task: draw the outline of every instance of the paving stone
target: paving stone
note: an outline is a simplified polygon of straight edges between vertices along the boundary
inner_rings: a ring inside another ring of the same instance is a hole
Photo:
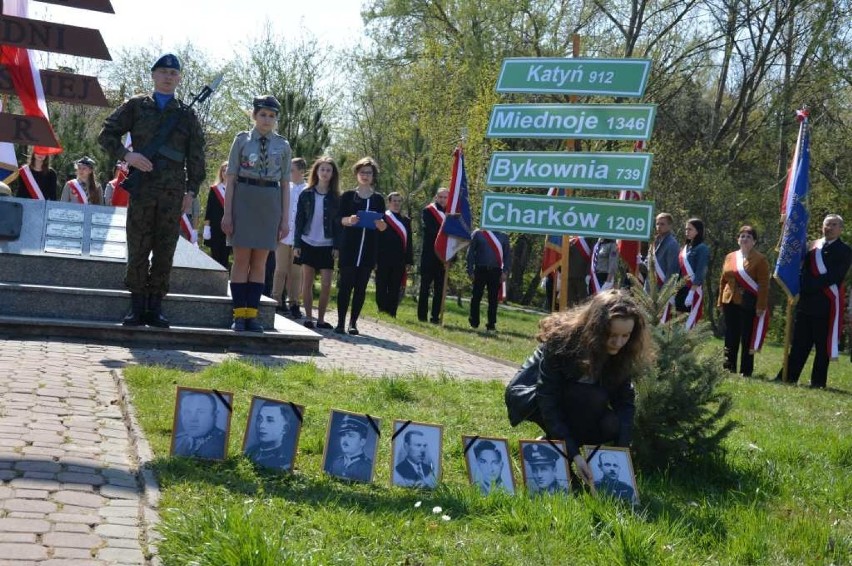
[[[58,532],[90,533],[91,529],[88,525],[84,524],[74,523],[53,523],[53,531]]]
[[[57,547],[52,548],[52,556],[56,559],[83,559],[88,560],[90,564],[92,560],[92,550],[89,548],[79,548]]]
[[[138,500],[139,496],[138,491],[134,489],[117,486],[105,485],[100,488],[100,494],[111,499],[121,499]]]
[[[0,532],[14,532],[37,533],[44,533],[50,531],[50,523],[46,520],[42,520],[19,518],[0,518]],[[0,556],[4,556],[1,552]]]
[[[96,548],[102,544],[101,538],[93,534],[87,534],[63,532],[51,532],[43,535],[42,542],[44,545],[56,547],[83,548]]]
[[[142,564],[144,561],[144,557],[141,551],[122,548],[111,548],[107,547],[98,551],[97,558],[102,560],[113,561],[123,564]]]
[[[36,490],[20,489],[16,489],[13,495],[17,498],[24,499],[45,499],[49,496],[49,492],[45,490]],[[0,499],[4,498],[2,494],[2,488],[0,488]]]
[[[97,525],[102,522],[102,518],[94,514],[75,514],[58,512],[48,515],[48,520],[58,523],[60,522],[93,525]]]
[[[139,514],[138,505],[130,506],[115,507],[111,506],[107,507],[101,507],[98,512],[100,516],[107,518],[124,517],[138,517]]]
[[[47,558],[47,549],[43,546],[32,544],[8,543],[0,543],[0,556],[8,560],[39,560]]]
[[[60,471],[61,465],[52,461],[22,461],[15,464],[14,468],[17,470],[26,471],[54,473]]]
[[[95,528],[95,532],[103,537],[112,538],[138,539],[139,533],[139,528],[121,525],[111,525],[107,524],[105,525],[100,525]]]
[[[19,499],[8,499],[0,502],[0,506],[9,511],[15,511],[41,513],[50,513],[56,511],[56,504],[48,501],[29,499]]]
[[[28,478],[16,478],[11,480],[10,484],[13,488],[32,489],[38,489],[52,491],[58,489],[60,485],[59,482],[52,480]]]
[[[37,535],[33,533],[10,533],[0,532],[0,543],[35,543],[36,541]]]

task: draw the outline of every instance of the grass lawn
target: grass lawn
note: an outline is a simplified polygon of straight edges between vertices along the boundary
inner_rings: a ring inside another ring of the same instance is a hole
[[[160,555],[165,564],[232,565],[314,564],[852,564],[852,437],[849,425],[852,408],[852,366],[847,358],[831,365],[828,392],[776,385],[757,379],[732,378],[723,385],[734,397],[733,418],[741,424],[726,441],[727,459],[712,465],[679,467],[664,474],[637,474],[642,506],[636,513],[619,504],[582,495],[531,498],[525,494],[483,497],[467,485],[460,438],[463,433],[510,437],[516,479],[520,478],[516,439],[538,436],[535,426],[508,427],[501,384],[421,378],[368,379],[338,372],[321,372],[309,364],[270,369],[231,361],[195,374],[150,367],[131,367],[124,370],[143,427],[157,457],[155,468],[162,486]],[[290,400],[307,406],[294,476],[265,472],[238,455],[220,464],[168,458],[175,385],[179,385],[234,391],[235,400],[229,453],[239,454],[251,394]],[[383,418],[376,481],[373,485],[351,484],[328,478],[320,470],[327,421],[330,407],[368,413]],[[434,493],[389,487],[390,466],[389,431],[394,417],[444,424],[444,482]],[[530,352],[530,322],[512,322],[517,313],[500,313],[500,337],[468,336],[467,347],[519,362]],[[417,322],[410,303],[399,314],[399,324],[434,335],[466,337],[466,313],[449,308],[445,330]],[[773,375],[780,362],[780,349],[771,347],[757,358],[757,374]]]

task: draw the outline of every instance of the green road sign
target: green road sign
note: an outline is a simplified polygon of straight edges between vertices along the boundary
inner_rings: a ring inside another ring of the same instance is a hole
[[[568,104],[498,104],[493,107],[491,117],[486,134],[487,138],[513,138],[639,140],[647,141],[650,137],[656,111],[656,105],[603,104],[572,105]]]
[[[568,198],[547,196],[489,192],[483,194],[481,228],[535,234],[567,234],[583,236],[633,240],[650,240],[654,221],[654,203],[650,201],[629,201],[577,198]]]
[[[651,59],[543,58],[509,58],[504,60],[496,87],[497,92],[504,93],[565,94],[615,96],[626,97],[641,97],[645,90],[651,66]]]
[[[594,153],[566,152],[494,152],[491,157],[486,184],[492,186],[549,188],[554,187],[579,188],[605,190],[619,189],[641,191],[647,187],[653,154],[608,152]]]

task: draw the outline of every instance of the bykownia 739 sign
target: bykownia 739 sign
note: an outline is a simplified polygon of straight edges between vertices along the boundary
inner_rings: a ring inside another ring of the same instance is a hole
[[[483,195],[481,227],[496,230],[536,234],[558,234],[631,240],[649,240],[654,222],[654,203],[650,201],[630,201],[578,198],[560,198],[549,196],[489,192]]]

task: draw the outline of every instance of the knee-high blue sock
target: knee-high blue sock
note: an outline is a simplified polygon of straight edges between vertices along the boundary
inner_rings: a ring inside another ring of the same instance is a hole
[[[247,305],[247,299],[248,283],[231,283],[230,285],[233,305],[235,310],[245,308]]]
[[[259,305],[262,294],[265,287],[264,283],[249,282],[247,285],[248,286],[246,307],[256,309],[260,306]]]

